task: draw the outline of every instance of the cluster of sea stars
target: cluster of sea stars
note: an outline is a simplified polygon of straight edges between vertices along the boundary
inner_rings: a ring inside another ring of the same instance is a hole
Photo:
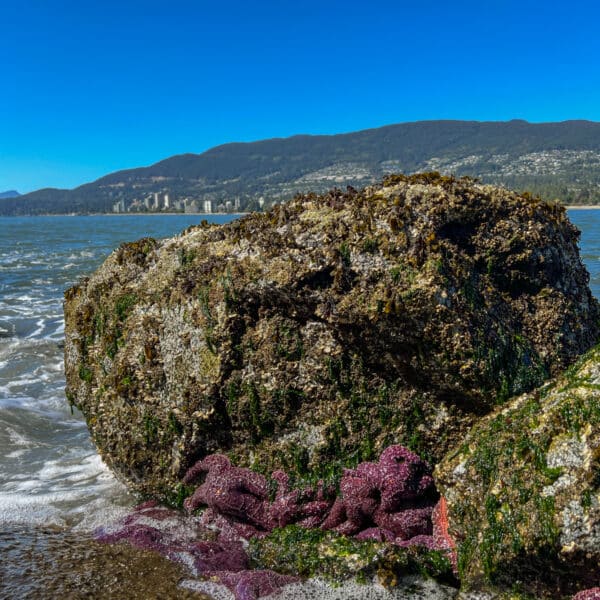
[[[320,483],[315,488],[291,489],[288,476],[280,470],[271,475],[278,488],[274,500],[269,500],[269,483],[265,477],[248,469],[234,466],[224,455],[210,455],[197,463],[185,474],[184,483],[189,484],[204,480],[184,505],[188,516],[151,502],[140,505],[118,525],[100,530],[97,535],[98,540],[111,543],[123,540],[139,548],[153,550],[170,559],[187,565],[193,574],[216,581],[228,588],[238,600],[250,600],[264,596],[298,579],[268,570],[249,570],[249,560],[244,548],[245,541],[253,537],[263,537],[276,528],[294,524],[308,528],[318,527],[344,535],[394,543],[401,546],[420,545],[428,548],[446,550],[455,565],[454,545],[448,533],[446,506],[435,489],[429,465],[403,446],[391,446],[383,452],[378,462],[363,462],[354,469],[345,469],[340,484],[340,496]],[[205,509],[199,517],[194,514],[201,506]]]
[[[439,497],[435,488],[429,465],[412,452],[401,446],[390,446],[382,454],[378,462],[363,462],[354,469],[345,469],[340,484],[340,496],[336,498],[331,489],[325,489],[321,482],[316,488],[290,489],[288,476],[282,471],[273,472],[272,479],[278,484],[275,501],[269,501],[269,484],[265,477],[248,469],[233,466],[227,457],[220,455],[211,455],[195,464],[185,476],[184,482],[190,484],[204,476],[204,481],[184,504],[189,513],[201,507],[208,507],[203,514],[203,524],[218,526],[244,538],[261,536],[277,527],[295,524],[309,528],[331,529],[341,534],[366,539],[394,542],[400,545],[414,545],[439,546],[433,538],[432,514]]]

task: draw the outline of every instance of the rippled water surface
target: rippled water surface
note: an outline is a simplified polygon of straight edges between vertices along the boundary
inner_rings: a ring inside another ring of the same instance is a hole
[[[188,226],[200,222],[201,216],[121,216],[0,218],[0,525],[19,524],[67,525],[89,530],[124,506],[130,506],[133,500],[108,471],[94,450],[80,414],[72,414],[65,401],[62,347],[64,330],[62,308],[63,292],[80,278],[96,269],[111,251],[121,243],[146,236],[165,237],[178,233]],[[231,217],[215,216],[212,220],[227,221]]]
[[[571,220],[581,231],[580,250],[581,256],[590,274],[590,287],[595,297],[600,299],[600,210],[596,209],[580,209],[568,211],[568,215]]]
[[[80,414],[72,414],[65,400],[62,346],[64,327],[62,311],[63,292],[80,278],[96,269],[110,252],[123,242],[146,236],[163,237],[176,234],[191,224],[198,223],[202,216],[125,216],[0,218],[0,555],[0,592],[3,580],[17,596],[19,588],[26,596],[27,585],[46,585],[43,578],[54,582],[56,566],[49,566],[45,577],[40,570],[35,583],[31,583],[31,570],[22,566],[42,544],[39,540],[54,539],[52,532],[79,532],[82,540],[97,525],[115,518],[135,502],[104,466],[94,449]],[[573,210],[568,215],[582,231],[581,252],[591,276],[590,284],[596,297],[600,297],[600,210]],[[60,537],[58,556],[68,557],[69,538]],[[231,217],[215,217],[211,220],[226,221]]]

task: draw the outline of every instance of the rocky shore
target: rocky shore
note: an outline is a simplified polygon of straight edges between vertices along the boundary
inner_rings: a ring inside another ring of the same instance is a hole
[[[600,313],[577,249],[578,234],[561,207],[501,189],[432,174],[391,176],[375,187],[300,196],[274,209],[222,226],[199,225],[170,240],[145,239],[119,247],[96,273],[65,293],[65,360],[68,400],[82,411],[102,458],[135,492],[181,508],[227,537],[202,543],[250,543],[249,564],[284,577],[321,577],[320,566],[329,564],[338,580],[357,576],[389,587],[415,573],[434,577],[462,597],[565,597],[599,584],[599,434],[596,392],[597,349],[560,375],[598,341]],[[173,544],[183,544],[157,522],[142,532],[133,520],[104,535],[106,541],[125,540],[173,559]],[[217,579],[241,599],[267,595],[244,580],[248,596],[222,575]],[[312,569],[293,562],[294,551],[313,558]],[[366,569],[356,565],[359,556],[372,556]],[[165,510],[153,504],[139,510]]]

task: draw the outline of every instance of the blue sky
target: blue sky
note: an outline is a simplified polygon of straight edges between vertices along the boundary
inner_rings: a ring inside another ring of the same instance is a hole
[[[73,187],[118,169],[150,164],[173,154],[202,151],[221,143],[287,136],[297,133],[337,133],[420,119],[528,120],[537,122],[573,119],[600,120],[600,10],[596,2],[512,1],[433,1],[426,3],[394,1],[234,1],[76,0],[0,0],[0,190],[17,188],[21,193],[42,187]]]

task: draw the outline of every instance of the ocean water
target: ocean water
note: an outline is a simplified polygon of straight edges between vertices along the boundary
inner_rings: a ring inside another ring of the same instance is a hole
[[[593,294],[596,298],[600,300],[600,210],[596,209],[575,209],[567,211],[570,219],[581,231],[580,248],[581,257],[590,275],[590,287]]]
[[[76,528],[88,530],[132,504],[134,500],[102,463],[91,442],[81,415],[69,409],[64,396],[63,348],[64,326],[62,304],[64,291],[82,277],[93,272],[120,243],[148,236],[160,238],[176,234],[205,217],[186,215],[163,216],[115,216],[0,218],[0,526],[23,524]],[[214,215],[209,220],[219,222],[231,220],[230,216]]]
[[[40,546],[44,531],[79,532],[83,537],[101,524],[116,519],[127,511],[136,501],[105,467],[93,447],[81,415],[70,410],[64,396],[63,343],[64,326],[62,308],[63,292],[82,277],[94,271],[118,244],[146,236],[159,237],[172,236],[204,217],[182,216],[119,216],[0,218],[0,554],[7,558],[0,565],[0,598],[24,596],[25,586],[31,582],[31,573],[17,565],[27,553]],[[570,210],[569,217],[581,230],[581,255],[591,275],[590,284],[595,297],[600,297],[600,210]],[[12,592],[3,596],[2,578],[12,581]],[[223,222],[233,217],[215,216],[209,220]],[[13,555],[15,568],[8,567]],[[73,546],[61,539],[71,552]],[[88,557],[86,548],[79,553]]]

